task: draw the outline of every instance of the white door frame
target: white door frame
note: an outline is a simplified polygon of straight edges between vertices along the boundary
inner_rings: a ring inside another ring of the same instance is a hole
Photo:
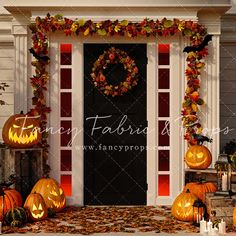
[[[171,188],[170,197],[157,197],[157,149],[156,151],[157,141],[156,128],[157,104],[156,93],[157,89],[156,85],[157,75],[157,42],[162,43],[169,43],[175,46],[171,46],[171,60],[170,64],[171,72],[170,78],[171,84],[171,100],[170,115],[171,119],[178,119],[180,112],[182,93],[180,98],[181,86],[181,81],[183,76],[180,63],[181,59],[180,48],[180,41],[179,37],[168,37],[159,39],[151,38],[139,38],[103,37],[67,37],[59,33],[50,34],[50,55],[51,59],[50,72],[51,77],[50,84],[50,107],[52,107],[52,111],[50,114],[50,127],[54,127],[58,130],[60,109],[59,98],[59,64],[55,62],[59,62],[59,43],[72,43],[73,46],[72,53],[72,128],[79,128],[79,132],[76,137],[73,143],[72,160],[72,191],[72,197],[68,198],[68,204],[74,204],[83,205],[83,151],[82,147],[83,143],[83,53],[83,43],[147,43],[147,55],[148,59],[147,72],[147,118],[148,122],[147,147],[147,182],[148,186],[147,197],[147,205],[151,205],[162,204],[167,205],[172,203],[174,197],[178,194],[179,190],[182,185],[183,171],[181,171],[181,162],[180,157],[181,149],[180,141],[183,137],[179,135],[180,131],[180,127],[172,122],[170,128],[175,134],[171,136],[170,144],[171,148],[170,156],[176,158],[170,162],[170,171],[172,175],[170,183]],[[60,165],[59,154],[60,137],[57,133],[50,137],[50,165],[52,168],[51,176],[60,181]],[[175,182],[173,186],[173,179]],[[76,61],[76,67],[74,64]],[[179,120],[176,122],[179,124]]]

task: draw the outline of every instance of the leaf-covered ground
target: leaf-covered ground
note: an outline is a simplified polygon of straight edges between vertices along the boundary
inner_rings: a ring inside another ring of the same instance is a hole
[[[183,231],[195,233],[199,232],[198,229],[189,223],[182,222],[178,221],[171,216],[170,208],[166,207],[151,207],[140,207],[68,207],[58,214],[53,218],[48,219],[41,221],[27,224],[20,228],[16,228],[5,226],[3,228],[3,233],[24,233],[29,232],[34,233],[38,233],[42,232],[47,233],[65,233],[82,234],[86,235],[94,233],[119,232],[128,232],[132,233],[137,232],[151,232],[159,233],[163,232],[168,233],[175,233],[178,231]]]

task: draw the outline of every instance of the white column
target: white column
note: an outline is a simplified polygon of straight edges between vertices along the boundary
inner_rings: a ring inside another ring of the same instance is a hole
[[[15,87],[14,108],[14,113],[18,113],[22,110],[25,114],[27,111],[27,102],[28,104],[27,98],[28,100],[27,93],[27,86],[29,83],[27,73],[28,68],[27,59],[28,52],[27,37],[27,31],[28,33],[27,26],[28,22],[23,23],[23,24],[16,20],[13,21],[12,32],[13,36],[14,34],[15,50]]]
[[[212,154],[212,166],[214,169],[214,164],[217,159],[220,152],[220,90],[220,77],[219,73],[220,61],[220,26],[221,26],[220,17],[217,13],[211,14],[207,13],[199,16],[199,21],[207,27],[208,33],[213,35],[212,43],[211,41],[208,47],[209,53],[205,61],[206,65],[202,72],[201,79],[201,88],[200,92],[206,104],[201,107],[202,115],[201,113],[201,118],[203,125],[208,131],[208,135],[213,139],[213,143],[204,143],[208,147]]]

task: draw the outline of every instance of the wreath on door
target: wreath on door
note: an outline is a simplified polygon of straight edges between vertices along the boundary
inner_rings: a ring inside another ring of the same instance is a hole
[[[121,96],[128,92],[130,90],[135,86],[137,85],[138,79],[138,68],[136,65],[135,61],[129,57],[129,56],[126,52],[116,48],[112,47],[111,47],[101,55],[100,55],[98,59],[94,62],[91,75],[93,82],[95,86],[96,87],[105,94],[105,95],[114,97],[117,96]],[[108,83],[107,80],[106,76],[104,75],[104,71],[110,63],[111,64],[117,64],[119,63],[123,64],[124,70],[127,72],[125,80],[120,82],[118,85],[113,85]]]

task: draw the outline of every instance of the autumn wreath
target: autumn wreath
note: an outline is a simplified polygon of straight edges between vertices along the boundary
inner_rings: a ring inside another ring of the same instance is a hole
[[[94,63],[93,66],[91,76],[95,86],[101,90],[105,95],[110,95],[113,97],[117,96],[121,96],[123,95],[133,88],[133,87],[137,85],[138,77],[138,69],[134,60],[130,58],[126,52],[119,49],[117,49],[113,47],[112,47],[106,51],[101,55],[99,57]],[[117,85],[108,84],[106,77],[104,74],[104,70],[106,69],[109,64],[117,64],[119,63],[123,64],[124,68],[127,72],[125,80],[121,82]]]

